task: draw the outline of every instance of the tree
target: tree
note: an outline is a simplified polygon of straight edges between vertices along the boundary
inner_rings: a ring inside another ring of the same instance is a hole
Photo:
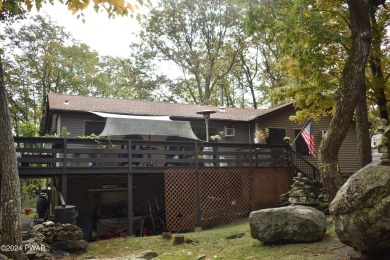
[[[377,107],[377,112],[374,117],[389,120],[389,113],[387,103],[389,99],[388,94],[389,87],[390,69],[389,63],[390,55],[390,37],[387,32],[390,22],[390,11],[388,6],[387,8],[383,5],[371,10],[372,24],[372,43],[371,50],[368,62],[369,66],[368,67],[367,77],[368,101]]]
[[[254,74],[259,74],[256,80],[258,87],[254,90],[262,92],[259,102],[264,105],[268,105],[275,106],[290,100],[290,97],[273,95],[275,91],[286,85],[287,74],[276,65],[282,60],[284,51],[283,44],[278,40],[280,32],[280,26],[279,8],[283,9],[284,4],[280,1],[268,0],[262,0],[256,5],[254,1],[250,1],[244,5],[247,10],[245,17],[245,24],[247,32],[251,37],[248,37],[251,41],[250,53],[259,53],[252,58],[243,57],[241,64],[246,74],[248,74],[247,63],[257,59],[259,63],[255,62],[252,70]],[[247,49],[241,48],[245,51]]]
[[[328,129],[327,133],[321,142],[319,150],[319,163],[322,169],[322,179],[328,195],[329,199],[332,200],[343,183],[338,167],[338,151],[347,132],[358,102],[362,102],[362,95],[365,94],[365,66],[369,55],[371,42],[371,10],[384,2],[382,1],[348,0],[347,2],[349,13],[349,19],[351,31],[351,47],[348,53],[348,57],[344,68],[340,86],[336,94],[335,112]]]
[[[154,91],[167,80],[164,77],[154,76],[149,67],[147,59],[133,57],[125,59],[106,56],[101,58],[99,65],[99,73],[96,75],[95,90],[90,93],[95,96],[121,98],[151,101],[158,99],[159,95]]]
[[[0,148],[0,160],[1,186],[2,220],[2,228],[3,230],[0,243],[7,246],[19,246],[21,250],[4,252],[9,258],[16,259],[27,259],[21,248],[22,244],[20,217],[21,210],[20,191],[20,182],[18,172],[16,152],[14,145],[12,133],[10,116],[6,92],[6,83],[4,75],[2,54],[0,56]],[[25,4],[30,11],[34,3],[39,10],[42,3],[40,0],[32,1],[8,0],[0,2],[0,17],[1,21],[11,21],[23,13],[23,8]],[[133,4],[118,1],[111,2],[95,1],[95,9],[106,8],[108,15],[112,15],[116,14],[123,15],[133,14]],[[79,1],[67,1],[66,3],[73,12],[81,11],[89,5],[89,2]],[[143,4],[143,0],[135,0],[131,2]],[[2,47],[0,53],[3,52]]]
[[[8,86],[8,97],[10,101],[11,116],[14,130],[18,134],[18,125],[22,122],[31,121],[38,125],[46,106],[46,93],[62,93],[78,95],[90,95],[102,97],[131,98],[142,100],[155,100],[157,95],[155,89],[166,81],[163,77],[154,76],[151,69],[147,59],[137,56],[126,59],[109,57],[100,57],[97,52],[91,51],[89,47],[74,40],[71,35],[60,26],[51,21],[49,17],[33,16],[20,26],[7,27],[5,31],[4,58],[4,64]]]
[[[182,74],[182,78],[177,85],[181,86],[180,90],[170,88],[173,93],[179,92],[183,93],[183,86],[185,89],[185,99],[198,104],[207,102],[211,99],[217,100],[216,91],[220,82],[231,70],[233,66],[237,61],[237,55],[239,47],[234,35],[240,31],[240,10],[234,1],[218,0],[205,1],[179,0],[181,1],[162,0],[158,8],[151,11],[149,19],[143,23],[144,30],[140,34],[142,44],[148,44],[150,51],[156,54],[159,59],[172,62],[178,67]]]
[[[64,28],[56,25],[47,17],[35,16],[29,19],[27,24],[23,24],[18,30],[11,26],[6,27],[4,36],[3,47],[4,52],[3,63],[6,73],[5,75],[8,87],[8,95],[10,102],[10,107],[16,132],[18,132],[17,123],[31,121],[38,124],[42,115],[42,110],[45,106],[45,98],[48,92],[56,92],[60,93],[71,92],[71,87],[75,84],[73,79],[80,76],[72,72],[78,68],[82,67],[85,72],[89,69],[86,64],[89,59],[84,55],[76,61],[73,60],[81,55],[75,55],[75,40],[71,38],[70,34],[64,31]],[[83,49],[82,54],[90,51]],[[74,90],[81,86],[77,85]],[[95,52],[95,60],[97,60]]]
[[[272,28],[274,41],[280,44],[282,52],[277,64],[273,64],[273,68],[285,76],[285,84],[275,89],[271,95],[284,99],[292,98],[296,100],[296,106],[299,110],[293,118],[302,122],[308,118],[317,119],[324,116],[333,115],[334,117],[330,126],[330,131],[324,139],[321,145],[319,162],[324,173],[324,181],[327,185],[331,199],[340,186],[341,180],[337,174],[333,173],[328,174],[329,170],[338,170],[337,161],[338,151],[352,120],[352,115],[356,116],[360,161],[362,167],[371,160],[370,151],[364,70],[366,62],[365,52],[370,50],[370,33],[371,29],[370,20],[374,18],[380,4],[384,5],[385,1],[373,1],[359,2],[361,19],[356,18],[356,3],[340,1],[314,1],[310,0],[296,1],[273,1],[261,0],[262,8],[270,7],[268,12],[275,11],[275,22],[268,24],[263,22],[263,18],[258,15],[260,7],[251,12],[256,22],[260,21],[259,28]],[[363,72],[361,68],[357,64],[363,65]]]

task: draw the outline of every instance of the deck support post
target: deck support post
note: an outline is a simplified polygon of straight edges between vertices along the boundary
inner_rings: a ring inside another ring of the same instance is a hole
[[[133,194],[132,190],[133,182],[133,175],[130,171],[127,176],[127,202],[127,212],[128,232],[127,230],[128,236],[132,236],[134,235],[133,230]]]
[[[129,140],[128,145],[128,159],[129,163],[128,164],[127,185],[127,224],[128,228],[127,233],[128,236],[134,236],[133,229],[133,182],[132,161],[132,155],[131,140]]]
[[[195,184],[196,204],[196,221],[195,232],[197,231],[201,231],[202,229],[202,225],[203,225],[201,216],[202,214],[201,210],[200,195],[200,180],[199,163],[197,154],[198,148],[196,140],[195,143]]]

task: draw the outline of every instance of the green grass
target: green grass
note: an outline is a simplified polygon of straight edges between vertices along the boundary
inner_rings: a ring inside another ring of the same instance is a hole
[[[165,240],[160,236],[140,237],[118,238],[98,241],[91,243],[87,252],[81,255],[75,256],[77,259],[119,257],[123,257],[143,252],[147,250],[152,250],[160,255],[157,259],[167,260],[170,259],[184,260],[189,259],[197,259],[198,256],[205,255],[207,259],[276,259],[280,260],[289,259],[336,259],[333,250],[344,247],[338,240],[334,238],[334,232],[330,224],[323,241],[309,244],[292,244],[267,246],[256,240],[251,237],[248,220],[242,220],[231,224],[212,229],[194,233],[183,233],[186,240],[191,239],[194,243],[179,245],[173,245],[172,240]],[[232,239],[226,239],[227,236],[244,233],[243,237]]]
[[[31,213],[28,215],[27,215],[24,213],[22,213],[21,216],[21,218],[28,219],[34,219],[34,218],[36,215],[36,213]]]

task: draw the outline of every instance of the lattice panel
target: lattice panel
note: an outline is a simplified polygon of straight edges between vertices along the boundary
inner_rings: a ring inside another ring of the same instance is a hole
[[[252,173],[250,168],[211,167],[200,169],[200,200],[202,213],[201,215],[204,229],[225,224],[246,216],[252,211],[259,209],[273,207],[277,205],[280,195],[289,191],[291,183],[291,174],[288,167],[284,168],[279,167],[271,168],[266,167],[262,168],[255,168]],[[165,176],[166,222],[167,229],[171,231],[186,231],[195,229],[196,220],[195,169],[187,168],[171,168],[166,171]]]
[[[249,212],[250,200],[249,185],[248,181],[249,173],[248,169],[242,168],[205,168],[201,170],[200,178],[202,219],[204,229],[228,223],[236,219],[246,216]]]
[[[291,188],[291,175],[289,167],[279,167],[271,168],[273,167],[266,168],[255,168],[253,173],[251,182],[252,194],[252,204],[251,211],[256,210],[273,207],[277,205],[280,195],[288,192]]]
[[[166,228],[170,231],[186,231],[194,229],[196,222],[196,205],[195,182],[195,169],[187,168],[176,169],[170,168],[165,173],[165,196],[166,218]]]

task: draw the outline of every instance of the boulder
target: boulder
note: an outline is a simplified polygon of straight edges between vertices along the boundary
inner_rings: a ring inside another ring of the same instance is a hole
[[[131,258],[133,259],[152,259],[158,257],[158,254],[155,252],[151,250],[146,250],[148,251],[145,251],[139,254],[134,256],[134,257]]]
[[[259,240],[264,243],[275,243],[298,242],[314,242],[322,240],[326,230],[326,217],[324,213],[314,208],[300,205],[293,206],[289,206],[277,208],[264,209],[257,211],[251,212],[249,217],[250,229],[252,237]]]
[[[340,189],[333,200],[330,205],[330,210],[333,216],[335,231],[340,241],[350,246],[359,251],[367,254],[386,253],[390,252],[390,166],[377,166],[370,164],[360,170],[351,176],[348,180]]]

